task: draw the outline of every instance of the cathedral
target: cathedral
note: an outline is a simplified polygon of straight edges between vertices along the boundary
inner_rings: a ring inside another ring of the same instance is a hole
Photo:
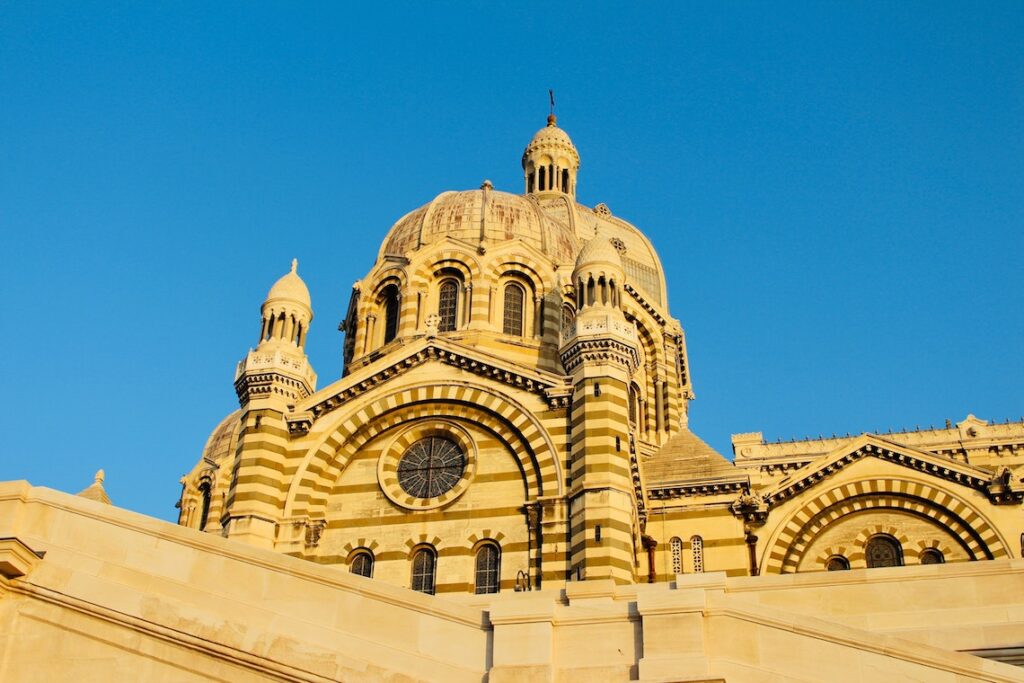
[[[445,192],[405,215],[384,235],[376,261],[353,289],[344,323],[344,375],[320,389],[303,347],[313,319],[312,301],[295,265],[272,286],[262,307],[258,343],[238,364],[234,386],[241,407],[216,427],[198,464],[183,481],[180,524],[426,593],[486,593],[562,586],[571,581],[610,579],[617,584],[652,583],[707,571],[739,576],[989,560],[1019,556],[1024,494],[1024,426],[968,418],[944,429],[767,444],[759,433],[735,434],[731,461],[703,441],[690,427],[687,408],[694,395],[683,327],[671,316],[662,261],[644,233],[601,203],[591,208],[576,202],[581,156],[552,114],[522,152],[523,194],[501,192],[485,181],[478,190]]]
[[[239,408],[220,421],[181,486],[177,526],[115,507],[104,490],[102,471],[77,497],[20,482],[0,482],[0,680],[327,681],[627,681],[713,683],[801,681],[1024,681],[1024,422],[997,423],[970,416],[941,428],[770,443],[758,432],[733,434],[731,458],[711,448],[691,427],[688,406],[695,397],[683,326],[671,316],[662,262],[649,238],[603,203],[590,208],[575,201],[582,156],[553,114],[524,148],[522,194],[499,191],[487,180],[476,190],[447,191],[403,216],[387,231],[365,277],[354,284],[343,322],[343,375],[323,384],[304,351],[315,314],[296,262],[269,290],[233,379]]]

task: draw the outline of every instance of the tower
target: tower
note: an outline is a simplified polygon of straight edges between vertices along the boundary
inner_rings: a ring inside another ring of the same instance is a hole
[[[235,387],[241,408],[239,437],[235,454],[235,465],[225,509],[229,511],[224,524],[225,534],[262,547],[273,548],[279,511],[280,488],[273,483],[282,471],[288,440],[287,414],[293,412],[297,403],[316,390],[316,376],[303,349],[313,315],[308,289],[297,273],[297,261],[293,259],[291,269],[272,286],[261,308],[261,328],[259,342],[237,365]]]
[[[573,391],[570,415],[569,469],[571,481],[569,489],[571,568],[577,577],[587,579],[610,578],[621,584],[635,581],[639,531],[637,500],[630,464],[630,427],[627,410],[631,377],[639,365],[636,328],[623,316],[622,305],[624,274],[621,259],[607,236],[599,233],[584,245],[578,257],[572,276],[576,294],[577,312],[574,325],[565,333],[560,354],[565,369],[571,376]]]

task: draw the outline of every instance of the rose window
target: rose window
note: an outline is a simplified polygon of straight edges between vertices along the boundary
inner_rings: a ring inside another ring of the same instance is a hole
[[[423,499],[435,498],[453,489],[462,479],[466,464],[466,457],[462,450],[455,442],[443,437],[430,437],[414,442],[402,456],[397,469],[398,483],[407,494]]]

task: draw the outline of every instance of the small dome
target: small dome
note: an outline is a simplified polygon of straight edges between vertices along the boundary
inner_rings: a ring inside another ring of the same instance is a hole
[[[614,267],[619,274],[624,271],[621,257],[609,238],[602,233],[598,233],[595,237],[587,241],[581,250],[577,258],[575,267],[577,271],[603,265]]]
[[[578,168],[580,163],[580,158],[577,150],[571,139],[565,131],[556,125],[556,119],[555,115],[550,115],[546,126],[536,132],[524,151],[522,162],[524,170],[532,154],[546,153],[553,157],[559,156],[568,157],[571,166],[574,170]]]
[[[290,272],[279,279],[271,288],[267,296],[267,301],[278,300],[289,300],[300,304],[311,310],[311,299],[307,286],[297,273],[297,259],[293,259]]]

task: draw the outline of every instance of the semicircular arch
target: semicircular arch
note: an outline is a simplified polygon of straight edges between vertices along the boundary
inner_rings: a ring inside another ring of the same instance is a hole
[[[425,284],[432,279],[437,271],[447,268],[459,271],[466,282],[479,281],[482,277],[482,270],[478,261],[469,253],[456,248],[450,245],[445,245],[441,248],[417,255],[416,259],[417,263],[413,270],[412,283],[418,285]]]
[[[499,436],[517,460],[525,478],[528,498],[560,494],[562,477],[553,442],[537,418],[515,400],[474,383],[466,382],[449,382],[414,385],[402,388],[365,403],[337,417],[327,428],[317,444],[308,449],[290,484],[285,504],[285,516],[304,515],[325,504],[334,480],[361,446],[377,436],[402,424],[431,417],[442,417],[474,423]]]
[[[804,555],[820,532],[839,519],[856,512],[878,509],[900,510],[919,516],[926,516],[949,531],[961,544],[970,556],[977,559],[996,559],[1008,557],[1005,542],[991,523],[976,509],[965,501],[949,492],[922,482],[905,479],[876,478],[851,482],[835,487],[813,499],[792,514],[773,536],[762,559],[761,573],[795,573]]]

